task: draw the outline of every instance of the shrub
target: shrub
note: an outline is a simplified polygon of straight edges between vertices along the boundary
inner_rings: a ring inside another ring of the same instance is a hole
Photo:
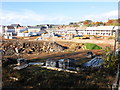
[[[103,62],[104,60],[103,66],[106,68],[112,68],[117,66],[118,59],[117,56],[114,55],[113,51],[110,51],[112,50],[108,47],[106,47],[104,51],[102,57],[103,55]]]
[[[97,49],[101,49],[103,48],[95,44],[91,43],[86,43],[88,44],[84,45],[84,49],[90,49],[88,50]]]

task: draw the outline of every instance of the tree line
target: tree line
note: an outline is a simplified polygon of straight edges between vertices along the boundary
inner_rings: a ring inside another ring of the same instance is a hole
[[[76,22],[70,22],[69,25],[71,25],[75,27],[79,27],[80,25],[83,26],[91,27],[92,26],[120,26],[120,18],[118,19],[108,19],[108,21],[106,22],[99,21],[95,22],[91,20],[88,20]]]

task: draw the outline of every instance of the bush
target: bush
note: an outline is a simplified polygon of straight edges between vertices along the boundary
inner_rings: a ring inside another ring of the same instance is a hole
[[[103,55],[103,59],[104,63],[103,66],[106,68],[112,68],[117,66],[118,60],[117,56],[114,55],[113,51],[110,51],[112,50],[108,47],[106,47],[104,51],[102,57]]]
[[[84,49],[89,49],[90,50],[97,49],[101,49],[103,48],[95,44],[91,43],[86,43],[88,44],[84,45]]]

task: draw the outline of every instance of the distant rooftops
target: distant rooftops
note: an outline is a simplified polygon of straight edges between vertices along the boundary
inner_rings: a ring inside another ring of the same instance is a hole
[[[12,26],[7,26],[8,29],[16,29]]]
[[[28,29],[40,29],[42,27],[33,26],[35,27],[28,27]]]
[[[20,24],[11,24],[11,26],[16,27],[20,27]]]
[[[26,27],[19,27],[16,29],[26,29]]]

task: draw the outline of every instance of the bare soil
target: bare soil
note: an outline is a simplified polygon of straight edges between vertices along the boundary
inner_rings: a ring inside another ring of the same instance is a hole
[[[107,46],[111,47],[111,49],[113,49],[114,41],[112,40],[89,40],[91,39],[87,40],[88,39],[84,40],[64,40],[52,38],[53,39],[50,39],[50,41],[55,41],[57,43],[63,46],[67,47],[69,48],[65,50],[60,52],[52,52],[48,53],[50,52],[46,53],[45,52],[41,53],[38,53],[40,52],[29,54],[14,55],[8,56],[3,56],[3,58],[25,58],[29,60],[42,61],[40,60],[44,61],[48,59],[57,60],[57,59],[66,58],[73,58],[77,60],[84,61],[82,60],[87,60],[87,58],[85,58],[85,54],[89,51],[91,51],[95,54],[102,54],[102,50],[85,50],[81,48],[81,43],[95,43],[103,48],[103,49]],[[28,38],[30,39],[28,40],[22,38],[17,40],[20,42],[24,42],[33,41],[33,43],[35,38],[34,36],[34,40],[32,36],[32,38]],[[46,41],[49,41],[49,38],[48,40],[44,40]],[[9,40],[12,41],[16,41],[14,40]],[[41,41],[36,41],[39,42]],[[102,43],[99,43],[100,42]]]
[[[84,50],[81,48],[81,44],[84,43],[94,43],[100,46],[104,49],[107,46],[109,46],[112,50],[114,45],[114,40],[112,39],[108,40],[104,39],[100,40],[92,39],[80,39],[64,40],[56,38],[47,38],[47,40],[41,40],[44,41],[53,41],[63,46],[68,47],[68,49],[60,52],[54,52],[48,53],[50,52],[46,53],[35,53],[29,54],[15,55],[7,56],[3,56],[3,58],[9,58],[7,57],[14,58],[18,58],[22,57],[27,59],[30,60],[34,59],[39,60],[39,59],[41,60],[52,59],[57,60],[55,59],[68,58],[74,58],[78,60],[80,60],[84,58],[86,56],[83,56],[87,53],[85,52],[91,51],[95,54],[102,54],[102,50]],[[27,38],[18,38],[17,41],[21,42],[25,42],[32,41],[34,42],[37,37],[31,37]],[[16,41],[16,38],[15,40],[9,40],[9,41],[13,42],[11,41]],[[39,42],[40,42],[40,40],[36,41]],[[0,45],[2,45],[1,43]]]

